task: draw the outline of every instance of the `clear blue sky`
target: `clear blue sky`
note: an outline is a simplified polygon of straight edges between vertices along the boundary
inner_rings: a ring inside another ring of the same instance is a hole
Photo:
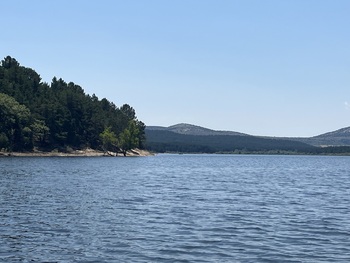
[[[9,55],[17,59],[22,65],[35,69],[47,83],[55,76],[82,86],[87,94],[96,94],[100,99],[105,97],[119,106],[126,102],[136,109],[138,118],[148,125],[167,126],[182,122],[194,124],[218,130],[231,130],[257,135],[282,136],[311,136],[350,126],[350,1],[344,0],[184,0],[169,1],[163,0],[93,1],[72,0],[66,1],[13,0],[0,2],[2,26],[0,42],[1,58]]]

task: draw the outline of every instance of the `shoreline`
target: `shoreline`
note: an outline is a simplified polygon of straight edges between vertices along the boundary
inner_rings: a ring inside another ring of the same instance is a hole
[[[43,151],[23,152],[6,152],[0,151],[0,157],[124,157],[123,153],[118,153],[109,151],[105,152],[88,148],[83,150],[75,150],[71,152],[61,152],[55,151],[47,152]],[[126,157],[139,157],[154,156],[154,154],[146,150],[135,149],[127,151]]]

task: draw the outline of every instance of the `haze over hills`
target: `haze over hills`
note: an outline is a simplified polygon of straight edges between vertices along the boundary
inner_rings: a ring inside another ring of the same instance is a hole
[[[190,124],[181,123],[169,127],[153,126],[147,126],[146,131],[147,147],[152,150],[162,152],[172,151],[177,152],[271,152],[276,152],[314,153],[332,153],[335,151],[343,153],[350,151],[350,127],[308,138],[290,138],[272,137],[254,136],[234,131],[218,131]],[[322,148],[318,146],[336,146],[339,148],[332,147]]]

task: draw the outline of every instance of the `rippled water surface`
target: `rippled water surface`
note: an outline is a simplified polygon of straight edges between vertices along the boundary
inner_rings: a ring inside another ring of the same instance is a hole
[[[159,155],[153,157],[131,158],[0,158],[0,262],[350,262],[350,157],[206,155]]]

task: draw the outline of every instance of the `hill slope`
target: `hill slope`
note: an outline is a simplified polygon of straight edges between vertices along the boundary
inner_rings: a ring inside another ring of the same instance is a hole
[[[191,152],[204,153],[227,152],[234,152],[238,153],[247,152],[277,152],[283,151],[294,152],[312,152],[316,147],[300,142],[281,139],[254,137],[256,136],[228,135],[201,135],[183,134],[167,130],[168,129],[150,129],[146,128],[146,148],[152,151],[159,152]]]
[[[350,127],[346,127],[346,128],[339,129],[335,131],[329,132],[319,135],[311,137],[301,138],[294,137],[292,138],[283,138],[290,140],[303,142],[311,145],[324,147],[327,146],[350,146]]]
[[[346,128],[339,129],[335,131],[330,132],[313,137],[309,139],[312,144],[317,145],[323,145],[344,146],[349,146],[350,144],[350,127],[346,127]]]
[[[326,153],[348,153],[350,149],[350,128],[345,128],[332,132],[309,138],[287,138],[265,137],[254,136],[237,132],[225,131],[217,131],[190,124],[179,124],[168,127],[154,126],[146,127],[147,148],[157,152],[205,152],[209,153],[218,152],[277,152],[311,153],[315,154]],[[343,146],[341,147],[329,147],[325,148],[315,147],[320,145]]]
[[[190,124],[182,123],[180,124],[176,124],[165,129],[169,131],[181,134],[190,135],[212,136],[215,135],[233,135],[250,136],[246,134],[233,131],[218,131]]]

